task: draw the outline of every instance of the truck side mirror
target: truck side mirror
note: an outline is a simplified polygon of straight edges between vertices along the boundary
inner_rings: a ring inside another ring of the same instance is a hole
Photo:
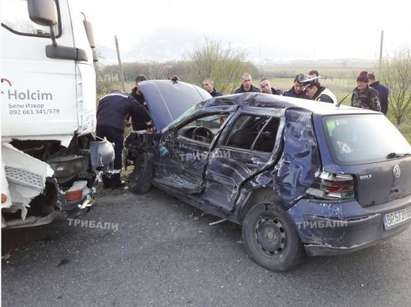
[[[49,26],[51,27],[57,24],[58,21],[56,4],[54,0],[28,0],[28,6],[29,16],[32,21],[40,25],[45,26]]]
[[[57,46],[56,39],[53,26],[57,24],[58,20],[58,16],[56,2],[53,0],[28,0],[28,6],[29,16],[32,21],[40,25],[45,26],[50,26],[50,36],[53,42],[53,46]]]

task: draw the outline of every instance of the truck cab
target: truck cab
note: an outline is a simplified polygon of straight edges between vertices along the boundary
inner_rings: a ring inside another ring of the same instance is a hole
[[[109,168],[114,155],[112,145],[106,141],[96,139],[94,135],[96,123],[96,93],[94,40],[91,25],[84,14],[73,8],[68,0],[0,0],[0,39],[2,48],[0,50],[0,77],[2,164],[2,186],[2,227],[13,228],[39,225],[51,222],[58,211],[70,210],[88,207],[93,203],[93,192],[98,172]]]

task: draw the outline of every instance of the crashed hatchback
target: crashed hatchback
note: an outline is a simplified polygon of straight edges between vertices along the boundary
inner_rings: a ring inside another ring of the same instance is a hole
[[[313,256],[342,254],[356,251],[404,231],[411,225],[411,146],[396,128],[381,113],[349,107],[339,107],[325,103],[258,93],[232,95],[200,100],[207,97],[197,87],[171,84],[166,81],[147,81],[140,84],[157,129],[154,135],[139,133],[131,134],[126,142],[127,159],[136,166],[130,177],[130,188],[137,192],[145,192],[153,185],[208,213],[242,225],[243,239],[248,255],[262,266],[275,271],[286,271],[299,262],[305,254]],[[185,103],[192,97],[192,106],[177,118],[167,114],[168,122],[164,120],[164,114]],[[191,93],[182,98],[185,87]],[[156,112],[160,105],[163,112]]]

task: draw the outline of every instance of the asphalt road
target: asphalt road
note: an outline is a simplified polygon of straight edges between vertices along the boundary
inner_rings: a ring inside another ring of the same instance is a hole
[[[346,256],[311,258],[290,273],[273,273],[258,266],[246,256],[241,239],[241,232],[238,226],[227,222],[212,226],[208,224],[217,219],[206,215],[157,190],[142,196],[117,192],[103,195],[91,212],[81,217],[83,225],[79,222],[62,220],[48,226],[30,230],[18,230],[3,232],[2,289],[2,306],[225,306],[286,306],[290,305],[319,306],[407,306],[411,305],[411,230],[369,249]]]

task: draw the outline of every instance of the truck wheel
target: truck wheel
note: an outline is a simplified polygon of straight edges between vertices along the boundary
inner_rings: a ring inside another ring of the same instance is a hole
[[[135,159],[134,164],[134,169],[128,178],[128,186],[130,191],[134,193],[139,194],[147,193],[150,189],[153,176],[153,154],[149,152],[144,152]]]
[[[287,271],[300,262],[304,254],[303,249],[294,224],[288,215],[288,213],[278,206],[270,204],[259,204],[252,207],[247,213],[242,225],[242,235],[248,255],[252,259],[258,264],[272,271]]]

